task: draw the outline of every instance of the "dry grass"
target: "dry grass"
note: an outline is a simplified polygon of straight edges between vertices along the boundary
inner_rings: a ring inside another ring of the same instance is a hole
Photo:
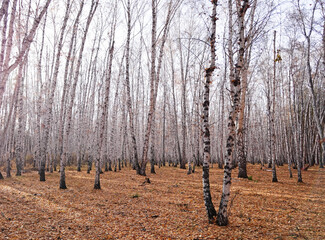
[[[10,179],[0,180],[0,239],[325,239],[325,171],[314,167],[303,173],[304,183],[298,184],[296,178],[289,179],[286,167],[277,168],[279,183],[271,183],[271,172],[262,171],[259,166],[249,165],[248,168],[253,180],[237,179],[237,171],[233,171],[232,198],[236,195],[231,208],[230,224],[226,227],[220,227],[208,223],[203,201],[201,169],[197,169],[196,174],[186,175],[186,171],[170,167],[156,169],[157,175],[148,175],[152,184],[142,184],[145,177],[138,176],[131,169],[124,169],[119,172],[109,172],[101,175],[102,190],[93,190],[94,178],[94,173],[89,174],[85,172],[67,171],[67,190],[59,190],[59,173],[47,174],[47,182],[39,182],[37,172],[29,172],[20,177],[14,177]],[[212,168],[210,176],[212,195],[216,209],[219,203],[223,170]]]

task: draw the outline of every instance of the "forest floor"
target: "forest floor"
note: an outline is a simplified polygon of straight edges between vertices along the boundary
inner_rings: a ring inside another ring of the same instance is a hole
[[[66,173],[67,185],[68,189],[59,191],[59,172],[47,173],[46,182],[40,182],[37,171],[27,171],[23,176],[0,180],[0,239],[325,239],[325,170],[313,167],[303,172],[303,183],[297,183],[296,170],[293,178],[289,179],[287,166],[277,168],[278,183],[271,183],[271,172],[261,170],[259,165],[248,165],[248,175],[252,176],[252,180],[237,178],[237,170],[233,170],[230,217],[228,227],[221,227],[208,223],[203,200],[202,187],[202,168],[196,168],[196,173],[187,176],[186,170],[170,167],[156,168],[157,174],[148,174],[151,183],[143,184],[144,177],[136,175],[134,171],[128,168],[124,168],[118,172],[106,172],[101,175],[101,190],[93,190],[94,178],[94,172],[88,175],[85,171],[77,172],[70,167]],[[210,170],[210,179],[213,203],[217,209],[221,195],[223,171],[215,167]]]

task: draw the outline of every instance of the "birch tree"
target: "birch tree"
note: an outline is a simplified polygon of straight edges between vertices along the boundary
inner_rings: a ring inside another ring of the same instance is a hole
[[[74,103],[76,91],[76,89],[79,77],[80,69],[82,61],[83,53],[88,31],[90,26],[90,24],[95,13],[98,5],[98,1],[96,0],[92,0],[91,5],[87,19],[87,20],[84,33],[81,42],[81,46],[80,48],[75,71],[74,78],[72,79],[72,83],[70,91],[70,102],[68,106],[67,113],[65,132],[63,139],[63,150],[60,161],[60,189],[66,189],[65,176],[65,165],[67,160],[68,150],[68,139],[70,134],[72,118],[72,110]],[[84,4],[82,0],[80,5],[80,9],[82,9]]]
[[[218,0],[212,1],[213,6],[211,18],[211,34],[209,38],[210,42],[210,47],[211,55],[210,66],[205,69],[205,77],[203,101],[203,154],[203,172],[202,176],[203,184],[203,191],[204,201],[209,221],[211,223],[216,219],[217,213],[214,207],[211,197],[209,177],[209,164],[211,160],[210,132],[209,114],[210,96],[210,85],[212,82],[212,76],[214,71],[216,67],[216,51],[215,47],[216,37],[216,28],[217,14],[216,7],[217,9]]]
[[[53,78],[50,84],[51,84],[50,89],[50,94],[47,105],[47,113],[45,123],[45,127],[43,141],[43,145],[40,162],[41,160],[40,169],[40,181],[45,181],[45,169],[46,159],[48,152],[48,145],[51,125],[53,108],[54,97],[56,89],[57,84],[57,80],[59,72],[59,67],[60,63],[61,53],[63,45],[63,39],[68,19],[69,14],[70,0],[68,0],[67,3],[64,20],[61,29],[61,33],[58,45],[58,51],[57,51]]]
[[[115,22],[111,25],[113,25],[111,33],[111,37],[109,55],[109,59],[107,68],[105,76],[105,92],[104,101],[102,109],[100,128],[98,147],[96,157],[96,169],[95,180],[94,189],[100,189],[100,172],[101,174],[100,158],[104,156],[101,154],[106,146],[103,145],[105,139],[107,135],[107,131],[105,131],[107,128],[107,121],[108,111],[109,99],[110,87],[111,83],[112,67],[115,39],[114,41],[115,27]]]
[[[237,62],[234,69],[230,71],[230,75],[229,77],[230,81],[231,109],[229,114],[228,123],[228,135],[227,139],[224,172],[222,194],[220,202],[219,209],[217,217],[217,224],[221,226],[225,226],[228,224],[228,220],[227,209],[230,195],[231,177],[231,172],[232,170],[234,145],[236,140],[236,126],[238,119],[238,113],[240,100],[241,90],[241,81],[242,71],[244,67],[245,42],[244,29],[244,17],[249,6],[248,0],[240,1],[241,0],[236,0],[236,4],[238,23],[239,34],[238,38],[238,42],[239,48],[237,56]],[[230,17],[232,14],[232,3],[233,2],[229,1]],[[230,58],[230,66],[234,66],[231,57]],[[233,56],[233,53],[230,53],[229,56]]]

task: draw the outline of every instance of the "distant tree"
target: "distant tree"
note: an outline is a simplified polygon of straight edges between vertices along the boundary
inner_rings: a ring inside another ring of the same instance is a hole
[[[307,46],[306,52],[307,56],[306,59],[308,78],[308,87],[312,100],[313,115],[316,125],[319,137],[319,139],[324,139],[324,128],[322,124],[318,103],[314,85],[315,85],[314,81],[317,76],[317,74],[313,74],[313,69],[315,73],[317,73],[319,65],[317,64],[315,69],[312,68],[311,55],[311,36],[314,30],[315,31],[314,27],[315,23],[315,14],[318,3],[323,1],[316,0],[312,1],[312,5],[311,16],[307,19],[305,11],[307,11],[302,8],[300,0],[297,0],[297,10],[298,14],[297,19],[300,25],[301,25],[302,33],[305,38]],[[319,167],[322,168],[324,167],[325,157],[325,142],[321,143],[322,149],[322,156],[320,160],[320,164]],[[323,3],[321,5],[323,8]],[[300,179],[297,180],[300,181]],[[324,48],[325,44],[323,47]]]
[[[139,174],[145,176],[146,174],[146,165],[148,161],[149,140],[152,126],[152,121],[155,113],[160,75],[162,60],[164,53],[164,48],[168,33],[169,29],[170,22],[171,22],[175,12],[179,6],[182,0],[175,0],[177,1],[170,0],[168,3],[168,7],[166,19],[164,25],[158,57],[158,60],[156,59],[157,55],[157,48],[158,44],[157,33],[157,18],[158,0],[152,0],[152,24],[151,47],[151,54],[150,77],[150,93],[149,108],[145,133],[141,165],[141,169]]]
[[[14,23],[16,11],[17,0],[14,0],[11,15],[8,32],[8,36],[6,38],[6,31],[8,11],[8,1],[4,1],[2,5],[1,18],[5,17],[5,26],[2,31],[3,35],[2,36],[2,44],[0,54],[0,108],[2,107],[3,97],[5,89],[9,74],[20,64],[22,60],[25,55],[29,51],[31,43],[32,43],[37,29],[43,17],[47,11],[49,5],[52,0],[47,0],[44,5],[38,16],[35,18],[31,28],[26,35],[23,40],[19,51],[13,63],[10,63],[12,58],[11,54],[12,52],[13,43]]]

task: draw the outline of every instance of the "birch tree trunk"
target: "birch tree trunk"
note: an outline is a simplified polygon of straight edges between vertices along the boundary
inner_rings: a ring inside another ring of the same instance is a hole
[[[189,54],[187,56],[186,68],[184,65],[183,56],[183,54],[181,42],[181,38],[179,38],[179,42],[180,60],[181,73],[182,85],[182,135],[182,156],[180,160],[180,168],[182,169],[186,169],[186,141],[187,137],[186,126],[186,113],[187,115],[186,106],[187,102],[186,101],[186,86],[188,69],[188,65],[189,59],[188,60]],[[189,168],[188,172],[190,175],[191,171],[190,166],[190,161],[189,164]],[[188,51],[190,50],[190,46],[188,46]],[[189,42],[190,44],[190,39]]]
[[[211,33],[210,37],[211,57],[211,62],[209,67],[205,69],[205,82],[204,86],[203,107],[203,127],[202,125],[203,131],[203,172],[202,176],[203,184],[203,191],[204,201],[208,217],[210,223],[214,222],[217,214],[212,201],[211,196],[209,178],[209,164],[211,160],[210,132],[209,113],[210,98],[209,94],[210,90],[210,85],[212,82],[212,75],[216,67],[215,63],[216,61],[216,51],[215,47],[216,37],[216,21],[217,19],[216,14],[216,9],[218,0],[212,0],[213,8],[211,18]]]
[[[157,41],[156,37],[157,25],[157,0],[152,0],[152,21],[151,42],[151,56],[150,83],[150,102],[148,116],[147,121],[147,125],[145,133],[143,150],[141,166],[140,175],[146,176],[146,164],[148,160],[148,156],[147,155],[148,151],[150,134],[151,130],[152,122],[154,111],[154,98],[155,92],[156,70],[156,49]]]
[[[133,158],[134,164],[137,174],[140,174],[141,171],[140,168],[138,156],[137,145],[135,132],[134,125],[134,115],[132,107],[132,103],[130,85],[130,75],[129,71],[130,65],[130,49],[131,27],[131,9],[130,0],[128,0],[127,3],[127,31],[126,52],[125,56],[126,66],[126,70],[125,68],[126,74],[125,78],[126,86],[127,102],[129,117],[129,125],[132,142],[133,150]]]
[[[271,120],[270,125],[271,123],[271,129],[272,135],[271,140],[272,146],[271,150],[272,168],[272,182],[278,182],[276,172],[276,168],[275,163],[276,159],[276,155],[275,128],[275,108],[276,104],[275,102],[276,82],[276,64],[277,60],[276,49],[276,31],[274,31],[274,51],[273,62],[274,66],[273,67],[273,79],[272,98],[272,105]]]
[[[238,120],[238,114],[241,92],[241,81],[242,71],[244,67],[245,42],[244,29],[244,17],[246,12],[249,7],[248,0],[240,1],[242,0],[236,0],[236,3],[238,19],[239,38],[238,41],[239,49],[237,57],[237,63],[234,70],[234,75],[232,74],[233,70],[230,70],[230,88],[231,100],[232,102],[228,120],[228,135],[226,147],[226,151],[224,171],[223,186],[222,193],[217,219],[217,224],[220,226],[225,226],[228,224],[228,220],[227,209],[230,195],[231,179],[232,164],[233,160],[233,155],[234,145],[236,141],[236,123]],[[232,16],[232,3],[233,2],[229,1],[229,8],[230,16]],[[232,60],[230,60],[230,69],[233,65]],[[229,56],[232,56],[232,51],[231,50]],[[230,30],[230,36],[232,36],[232,32]]]
[[[56,57],[54,72],[53,78],[50,84],[50,94],[47,105],[47,113],[45,122],[45,126],[43,142],[43,148],[41,153],[40,180],[41,181],[45,181],[45,168],[48,145],[50,131],[52,118],[53,104],[56,87],[57,83],[57,79],[59,71],[60,60],[62,47],[63,47],[63,39],[67,22],[68,21],[69,11],[69,4],[70,0],[68,0],[65,16],[63,24],[61,28],[61,34],[60,39],[58,45],[58,49]]]
[[[19,97],[17,102],[18,106],[18,130],[17,134],[19,138],[17,139],[16,148],[16,170],[17,168],[16,176],[21,176],[22,166],[23,168],[23,154],[24,134],[24,128],[23,130],[24,125],[23,100],[24,96],[23,95],[24,89],[23,68],[25,64],[24,60],[19,66],[17,78],[17,82],[18,81],[20,86],[19,89]]]
[[[60,159],[63,152],[63,137],[64,133],[65,113],[65,107],[68,89],[68,78],[70,62],[72,58],[71,57],[74,52],[75,48],[74,47],[76,43],[77,30],[79,22],[79,19],[81,15],[83,7],[83,4],[81,4],[77,14],[76,19],[74,22],[72,33],[70,40],[69,49],[65,66],[64,76],[63,78],[64,82],[62,94],[61,99],[60,115],[59,122],[59,135],[58,144]],[[66,11],[70,8],[69,3],[70,2],[67,2]],[[74,62],[74,57],[71,64],[71,69],[73,68]],[[61,166],[61,162],[60,160],[60,164]],[[61,168],[60,171],[61,173]]]
[[[177,166],[177,163],[181,161],[181,151],[179,138],[178,131],[177,111],[176,104],[175,87],[175,74],[173,57],[173,53],[171,53],[171,60],[172,76],[171,81],[172,87],[173,105],[174,116],[175,120],[174,127],[175,131],[174,136],[175,134],[176,147],[177,151],[176,149],[178,159],[176,159],[176,163],[174,163],[174,166]]]
[[[100,184],[100,178],[101,168],[100,164],[101,152],[103,152],[103,144],[105,137],[104,135],[106,131],[107,127],[108,106],[109,102],[110,84],[111,80],[112,66],[113,57],[114,49],[114,36],[112,36],[112,40],[111,47],[109,53],[109,61],[108,66],[107,73],[105,77],[105,91],[104,102],[102,112],[99,137],[98,147],[96,157],[96,169],[95,180],[94,189],[101,189]],[[110,34],[114,35],[114,31]]]
[[[65,165],[67,160],[68,154],[68,139],[70,134],[72,118],[72,111],[74,103],[76,88],[78,82],[80,70],[83,54],[83,52],[89,28],[91,22],[98,5],[98,1],[94,0],[92,0],[92,1],[88,17],[87,18],[86,26],[83,37],[82,37],[77,64],[74,77],[71,88],[70,95],[70,103],[67,110],[67,120],[66,125],[65,134],[63,138],[63,152],[61,156],[60,163],[60,189],[66,189],[65,176]],[[82,9],[84,4],[82,1],[80,7]]]
[[[257,4],[257,0],[254,0],[252,4],[252,9],[250,12],[250,23],[249,30],[245,39],[245,51],[244,66],[242,72],[242,84],[240,103],[238,122],[237,138],[238,160],[238,171],[239,169],[238,176],[240,178],[248,178],[247,171],[247,163],[246,146],[245,139],[246,135],[245,122],[245,114],[246,116],[245,109],[247,104],[246,102],[246,98],[248,82],[247,83],[248,77],[248,71],[250,62],[252,46],[253,42],[252,40],[256,34],[254,31],[254,22],[255,12]],[[244,24],[244,31],[245,29],[245,15],[240,17],[243,18]]]

